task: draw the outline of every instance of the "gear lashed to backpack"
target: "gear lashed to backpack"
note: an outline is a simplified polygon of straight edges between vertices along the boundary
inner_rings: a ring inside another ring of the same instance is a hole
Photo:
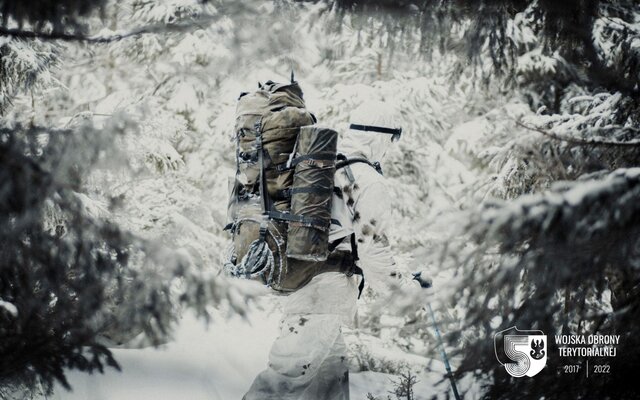
[[[312,126],[316,122],[314,116],[306,110],[301,89],[293,79],[290,84],[278,84],[270,81],[260,85],[256,92],[241,94],[237,104],[235,128],[237,148],[236,152],[237,170],[228,207],[234,250],[225,266],[233,275],[257,279],[277,290],[295,290],[307,283],[321,268],[325,270],[335,264],[334,270],[340,270],[343,264],[353,264],[353,260],[329,259],[328,237],[331,220],[331,204],[337,147],[337,134],[334,130]]]

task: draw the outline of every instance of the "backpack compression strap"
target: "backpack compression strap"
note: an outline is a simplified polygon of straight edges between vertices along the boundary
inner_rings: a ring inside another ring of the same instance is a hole
[[[262,139],[262,119],[260,118],[255,124],[254,128],[256,132],[256,143],[259,166],[259,192],[261,197],[262,203],[262,211],[264,215],[271,209],[270,198],[269,200],[266,184],[264,162],[264,153]]]

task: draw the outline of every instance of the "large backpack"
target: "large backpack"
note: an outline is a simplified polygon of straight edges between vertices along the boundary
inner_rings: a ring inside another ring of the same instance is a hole
[[[257,92],[240,94],[236,111],[235,131],[237,168],[228,206],[228,216],[231,222],[227,227],[233,235],[233,249],[225,266],[233,275],[260,280],[276,290],[291,291],[303,286],[316,274],[328,270],[344,270],[355,265],[350,255],[342,254],[330,257],[328,238],[330,225],[337,146],[337,131],[315,126],[315,117],[305,109],[302,91],[296,81],[288,84],[279,84],[270,81],[260,85]]]

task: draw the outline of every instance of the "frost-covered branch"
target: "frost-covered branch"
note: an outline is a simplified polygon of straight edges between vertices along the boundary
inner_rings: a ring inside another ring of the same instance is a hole
[[[516,387],[508,383],[494,365],[478,359],[491,343],[491,337],[499,327],[518,326],[533,326],[546,332],[583,334],[628,332],[632,323],[640,317],[640,275],[640,168],[627,168],[571,182],[556,183],[548,192],[522,196],[512,201],[483,204],[468,220],[467,231],[478,247],[470,249],[466,244],[456,249],[465,257],[455,259],[462,277],[451,297],[452,304],[464,304],[460,334],[474,338],[464,348],[464,360],[459,371],[494,371],[495,381],[487,395],[492,398],[508,398],[512,390],[531,390],[525,382],[516,382]],[[616,386],[629,377],[621,376],[615,378],[616,385],[582,381],[580,393],[571,393],[572,398],[589,398],[596,393],[611,394],[620,389]],[[536,393],[563,393],[559,381],[551,376]],[[611,362],[620,370],[632,366],[636,355],[619,356]],[[639,341],[631,339],[621,345],[621,351],[635,352]]]
[[[24,39],[57,40],[71,42],[102,43],[110,43],[133,37],[149,34],[158,34],[176,32],[186,32],[193,29],[200,29],[224,17],[224,13],[214,15],[201,15],[197,19],[177,22],[169,24],[162,23],[145,26],[121,33],[116,33],[105,35],[90,35],[75,33],[31,31],[21,29],[0,27],[0,36],[7,36]]]
[[[490,204],[477,214],[479,219],[474,220],[470,225],[473,235],[479,242],[496,241],[511,249],[523,242],[558,245],[572,243],[577,244],[604,237],[598,236],[607,232],[635,229],[640,221],[640,168],[619,169],[601,180],[590,180],[561,185],[556,185],[556,189],[548,193],[524,196],[509,204]]]
[[[541,128],[530,126],[519,121],[515,121],[517,125],[529,130],[535,131],[553,139],[579,145],[611,146],[614,147],[618,146],[625,147],[629,146],[634,147],[640,146],[640,139],[623,142],[621,141],[610,141],[600,137],[592,137],[583,139],[578,137],[570,137],[557,134],[553,132],[541,129]],[[631,127],[615,126],[611,126],[606,128],[600,128],[590,129],[588,133],[604,132],[612,130],[633,133],[640,133],[640,130]]]

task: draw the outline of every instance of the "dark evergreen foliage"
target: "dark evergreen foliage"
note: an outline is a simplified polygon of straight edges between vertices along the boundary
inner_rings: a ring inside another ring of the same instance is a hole
[[[35,384],[40,377],[46,385],[51,385],[55,379],[66,385],[63,368],[68,367],[89,371],[96,369],[102,370],[104,364],[117,366],[109,351],[96,342],[95,336],[100,324],[99,312],[105,306],[105,281],[114,277],[118,270],[126,266],[131,240],[114,226],[99,223],[84,215],[82,205],[73,190],[78,188],[82,173],[77,164],[68,162],[72,156],[76,162],[88,162],[96,157],[97,149],[88,147],[88,142],[76,139],[77,133],[70,130],[56,131],[43,128],[14,126],[2,128],[0,132],[0,216],[0,298],[14,305],[18,311],[13,315],[5,309],[0,309],[0,376],[3,380],[19,378]],[[58,214],[61,223],[48,227],[44,225],[45,213],[53,211]],[[48,143],[44,146],[37,140],[47,134]],[[84,130],[87,135],[96,134],[94,130]]]
[[[634,25],[640,9],[639,3],[625,0],[527,1],[463,1],[443,2],[430,0],[410,2],[370,1],[330,1],[340,16],[351,15],[357,28],[366,30],[372,21],[382,21],[389,31],[401,37],[413,27],[422,33],[422,54],[437,50],[461,55],[461,62],[473,64],[486,82],[506,81],[526,97],[545,124],[533,127],[514,121],[514,136],[522,126],[543,134],[509,154],[517,156],[520,170],[528,172],[514,174],[512,179],[520,179],[519,190],[508,195],[515,200],[490,202],[471,213],[466,230],[477,246],[469,255],[466,241],[448,248],[448,259],[459,271],[464,280],[451,302],[467,310],[459,331],[447,336],[464,360],[457,372],[458,378],[468,374],[485,383],[485,399],[535,398],[638,398],[632,375],[639,354],[640,282],[640,252],[638,170],[640,163],[640,55],[637,45],[640,35]],[[585,374],[564,375],[559,366],[584,359],[550,359],[547,369],[533,379],[512,379],[495,360],[492,336],[497,329],[517,325],[520,329],[538,328],[549,334],[550,355],[557,355],[553,334],[621,334],[617,357],[598,361],[607,362],[615,372],[605,376],[585,378]],[[509,32],[509,25],[516,23],[516,16],[535,33],[540,56],[556,60],[554,69],[518,69],[519,57],[532,49],[532,43],[518,43]],[[492,73],[485,76],[487,59],[493,65]],[[546,190],[550,192],[522,196]]]
[[[632,386],[640,345],[638,288],[640,280],[640,189],[637,170],[640,160],[637,143],[640,124],[640,53],[634,43],[640,36],[633,23],[640,10],[640,4],[632,0],[551,0],[365,1],[327,0],[339,17],[352,16],[357,29],[379,29],[372,22],[381,22],[390,34],[389,47],[420,37],[420,54],[426,57],[434,51],[460,56],[460,70],[470,64],[484,74],[480,66],[489,59],[494,70],[480,77],[493,82],[500,76],[524,93],[532,109],[551,119],[545,125],[530,127],[545,134],[530,148],[523,146],[518,157],[522,165],[538,165],[545,179],[527,176],[527,182],[570,181],[552,185],[549,192],[522,197],[548,188],[533,183],[510,195],[515,201],[487,203],[470,216],[467,231],[478,247],[465,259],[455,260],[464,277],[464,288],[453,299],[468,306],[462,331],[448,337],[465,358],[457,373],[488,382],[486,398],[562,398],[637,398],[638,390]],[[170,306],[166,286],[148,287],[130,266],[132,255],[144,253],[144,245],[112,224],[87,215],[76,195],[85,174],[95,163],[108,140],[95,141],[102,131],[83,125],[63,130],[5,123],[0,132],[0,299],[18,308],[0,307],[0,379],[21,378],[33,382],[65,382],[63,368],[72,367],[88,371],[116,363],[96,337],[108,327],[126,333],[143,329],[152,337],[160,336],[148,323],[153,319],[160,332],[168,321],[162,310]],[[506,316],[500,325],[542,329],[548,333],[621,333],[620,355],[610,362],[614,373],[597,379],[557,374],[554,365],[534,380],[508,378],[493,356],[492,320],[497,315]],[[83,17],[102,9],[103,1],[74,1],[0,2],[3,29],[29,27],[28,32],[84,34]],[[33,85],[39,73],[55,61],[55,54],[41,58],[28,70],[16,70],[6,62],[15,49],[5,43],[0,49],[0,112],[6,108],[17,83],[23,88]],[[517,58],[531,48],[509,35],[509,26],[519,14],[536,35],[542,55],[559,61],[552,71],[517,72]],[[143,300],[131,302],[122,319],[111,311],[138,294]],[[44,219],[47,212],[55,212],[60,222],[50,227]],[[590,118],[595,109],[611,99],[601,118]],[[612,310],[600,307],[610,290]],[[569,110],[572,121],[551,118]],[[580,95],[584,103],[573,103],[569,100]],[[198,294],[206,291],[194,281]],[[105,132],[110,139],[117,128]],[[201,299],[184,299],[202,305]]]
[[[130,260],[145,254],[145,244],[112,223],[90,215],[80,195],[85,178],[97,164],[114,155],[112,145],[116,136],[131,128],[124,119],[116,119],[99,130],[88,123],[72,124],[66,130],[2,120],[0,124],[0,388],[24,385],[49,391],[56,381],[68,388],[64,370],[68,368],[91,372],[108,366],[119,367],[100,337],[117,341],[144,331],[154,343],[165,333],[169,318],[164,311],[171,308],[166,282],[154,282],[138,275],[139,259],[135,264]],[[31,88],[41,74],[56,62],[56,48],[18,39],[0,46],[0,112],[9,106],[14,95],[19,91]],[[52,18],[63,24],[87,13],[94,2],[41,2],[34,4],[4,1],[2,10],[5,21],[11,17],[38,25]],[[13,62],[20,54],[35,49],[43,50],[34,54],[33,63]]]
[[[479,380],[486,371],[493,372],[494,382],[487,389],[486,398],[511,398],[515,392],[533,398],[633,398],[638,395],[638,389],[633,387],[632,371],[637,360],[640,342],[637,333],[640,314],[640,282],[638,270],[640,266],[640,169],[616,171],[605,176],[587,176],[575,183],[556,184],[551,192],[521,197],[513,202],[488,204],[469,221],[468,228],[479,247],[472,257],[461,263],[461,269],[476,272],[465,275],[464,286],[470,290],[459,298],[469,307],[468,325],[477,327],[482,339],[468,344],[462,352],[465,360],[457,373],[471,373]],[[529,380],[510,378],[491,355],[493,350],[491,319],[502,315],[501,327],[537,327],[549,335],[549,358],[546,371]],[[581,364],[585,369],[584,358],[559,358],[553,337],[557,334],[621,334],[617,356],[612,358],[590,358],[590,364],[605,363],[611,366],[612,374],[587,378],[584,373],[574,375],[562,373],[564,364]],[[502,256],[487,266],[477,260],[490,252],[497,245]],[[611,311],[607,310],[608,295],[604,294],[605,290],[611,290]],[[572,388],[571,394],[564,391],[569,384]],[[513,282],[525,282],[521,287]]]
[[[543,40],[546,52],[550,54],[556,51],[576,68],[581,75],[580,79],[586,79],[593,85],[601,86],[611,90],[619,90],[637,97],[640,91],[637,83],[640,77],[639,54],[628,52],[618,65],[605,65],[594,45],[593,28],[598,17],[614,17],[633,23],[633,12],[639,9],[640,5],[631,0],[574,0],[570,1],[478,0],[442,2],[434,0],[412,1],[392,1],[380,0],[364,1],[342,0],[326,1],[339,10],[341,15],[348,12],[384,20],[388,29],[393,32],[409,32],[408,26],[417,27],[422,33],[422,51],[428,53],[438,48],[432,45],[439,42],[440,50],[452,50],[461,46],[469,60],[476,61],[487,49],[497,72],[509,72],[518,54],[516,45],[507,33],[507,23],[518,13],[529,12],[536,32]],[[459,29],[461,23],[469,23],[461,42],[457,43],[451,34],[452,30]],[[638,34],[622,27],[616,29],[616,42],[624,42],[626,37]]]
[[[8,1],[4,0],[0,2],[0,14],[3,27],[7,27],[10,22],[17,22],[21,28],[26,22],[33,25],[36,31],[40,31],[44,29],[50,29],[56,33],[67,31],[79,33],[86,29],[81,19],[94,11],[101,10],[105,2],[104,0],[40,0],[24,2],[25,1]]]

